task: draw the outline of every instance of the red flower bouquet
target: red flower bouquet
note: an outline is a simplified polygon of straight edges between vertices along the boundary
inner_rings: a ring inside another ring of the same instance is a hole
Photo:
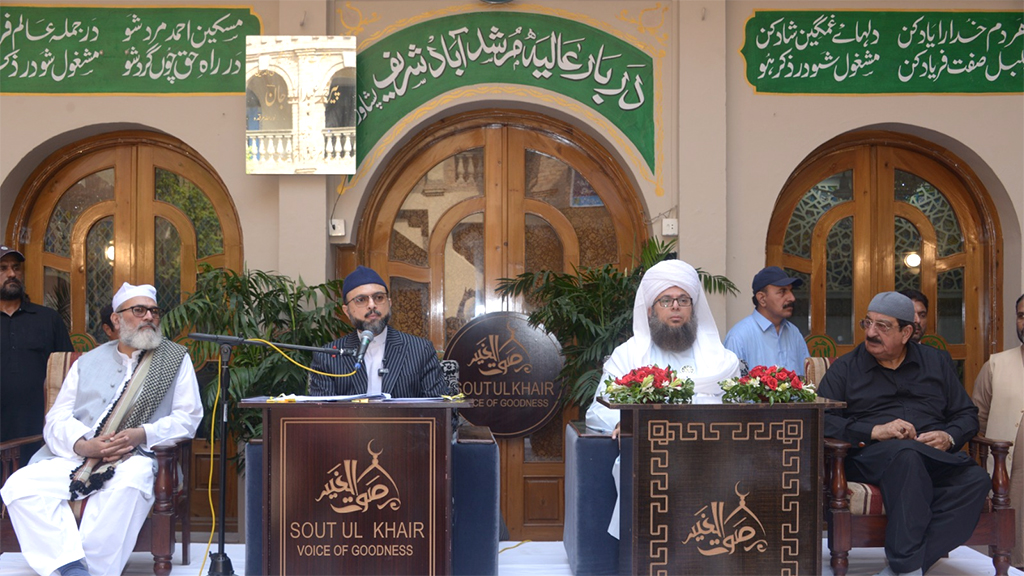
[[[777,366],[768,367],[760,365],[754,367],[744,377],[728,379],[718,383],[724,391],[723,402],[730,403],[751,403],[766,402],[771,404],[793,402],[813,402],[816,398],[816,391],[811,383],[803,383],[796,373]]]
[[[605,383],[605,395],[610,402],[620,404],[675,403],[689,403],[694,393],[694,382],[688,378],[680,379],[675,371],[670,367],[662,368],[655,365],[637,368],[617,379],[608,378]]]

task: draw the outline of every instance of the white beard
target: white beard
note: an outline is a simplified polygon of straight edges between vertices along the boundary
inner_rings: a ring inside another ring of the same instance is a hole
[[[151,350],[157,348],[164,338],[158,328],[151,330],[143,330],[141,325],[133,330],[122,324],[120,335],[120,340],[128,346],[138,350]]]

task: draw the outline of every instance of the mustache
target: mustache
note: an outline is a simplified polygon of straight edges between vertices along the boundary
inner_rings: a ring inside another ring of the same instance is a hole
[[[789,303],[784,305],[783,308],[786,309],[794,309],[795,305],[795,302],[791,302]]]
[[[880,338],[876,337],[866,337],[865,340],[876,344],[882,344],[882,342]]]

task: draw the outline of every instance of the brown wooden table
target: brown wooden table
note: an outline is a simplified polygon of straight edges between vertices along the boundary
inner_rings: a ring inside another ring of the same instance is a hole
[[[451,409],[466,406],[466,402],[270,403],[261,398],[242,401],[239,406],[264,410],[264,575],[345,574],[445,574],[451,572]]]
[[[823,445],[823,410],[843,405],[820,399],[816,402],[784,404],[608,405],[622,411],[622,434],[633,436],[633,484],[632,565],[634,574],[651,575],[694,574],[800,575],[821,573]],[[629,470],[629,462],[622,462],[622,470]]]

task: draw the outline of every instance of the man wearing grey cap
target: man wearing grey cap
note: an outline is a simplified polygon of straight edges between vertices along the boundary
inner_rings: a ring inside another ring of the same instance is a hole
[[[846,462],[847,479],[879,486],[888,519],[885,549],[888,565],[881,575],[922,574],[948,553],[970,539],[991,484],[986,471],[959,449],[978,432],[978,411],[958,379],[953,364],[938,350],[912,342],[915,314],[913,301],[898,292],[885,292],[874,296],[860,325],[865,333],[864,342],[835,362],[822,379],[818,395],[847,403],[846,408],[827,411],[824,434],[853,444]]]
[[[810,354],[804,339],[798,328],[787,319],[793,315],[795,299],[793,289],[803,285],[803,279],[789,276],[781,267],[771,266],[763,269],[755,275],[752,284],[754,311],[731,328],[723,344],[746,364],[747,370],[759,365],[783,367],[804,377],[804,361]]]
[[[0,342],[0,441],[4,441],[41,434],[43,429],[44,407],[44,384],[47,361],[51,352],[72,351],[73,347],[65,323],[55,310],[30,302],[25,290],[24,256],[21,252],[7,246],[0,246]],[[40,445],[36,445],[22,448],[22,466],[28,462],[28,458]]]

